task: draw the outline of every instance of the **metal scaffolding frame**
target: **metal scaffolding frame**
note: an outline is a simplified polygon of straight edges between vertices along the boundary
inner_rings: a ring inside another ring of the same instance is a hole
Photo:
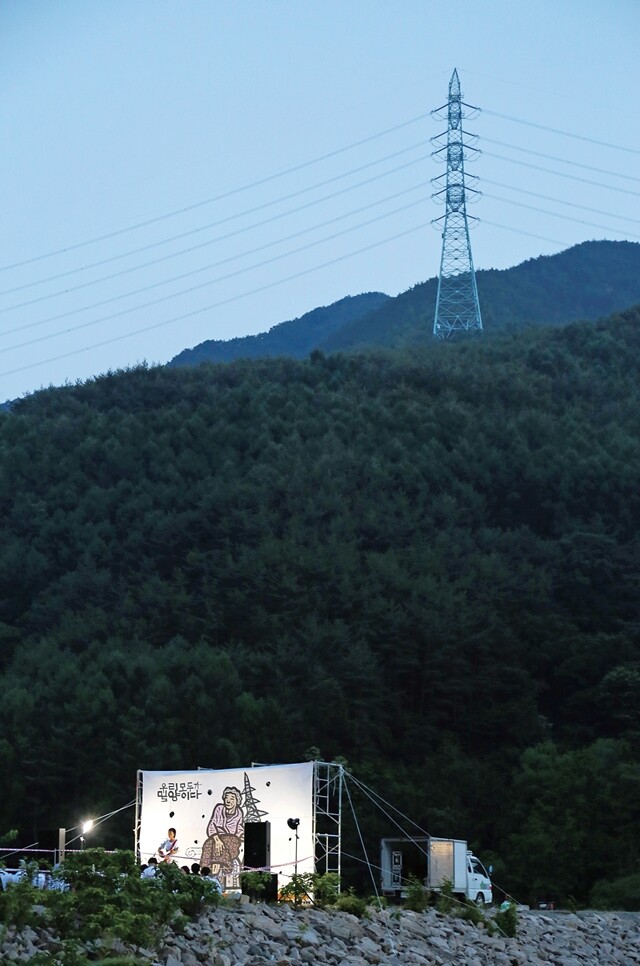
[[[341,831],[342,809],[342,792],[344,777],[343,764],[314,761],[313,835],[315,848],[315,867],[318,874],[332,873],[341,874],[341,858],[342,844]]]

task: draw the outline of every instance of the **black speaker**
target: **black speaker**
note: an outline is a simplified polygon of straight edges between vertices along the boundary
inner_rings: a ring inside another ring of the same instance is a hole
[[[270,869],[271,859],[270,821],[246,823],[244,827],[244,867],[251,869]]]

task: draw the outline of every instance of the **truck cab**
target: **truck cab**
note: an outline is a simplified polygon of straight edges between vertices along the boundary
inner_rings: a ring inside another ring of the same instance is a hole
[[[490,877],[482,863],[472,852],[467,851],[467,878],[466,895],[468,899],[478,905],[490,904],[492,901],[492,886]]]

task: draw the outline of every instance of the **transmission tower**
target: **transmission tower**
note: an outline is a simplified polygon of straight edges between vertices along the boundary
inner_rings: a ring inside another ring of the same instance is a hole
[[[478,137],[464,130],[462,124],[465,117],[476,116],[479,110],[463,102],[457,70],[454,70],[449,83],[448,103],[432,112],[436,118],[447,121],[447,129],[431,139],[435,146],[433,157],[446,163],[446,172],[432,180],[437,189],[432,197],[445,205],[445,214],[431,222],[442,230],[442,250],[433,333],[435,338],[447,339],[459,332],[482,331],[482,322],[469,236],[469,222],[478,220],[467,215],[467,201],[477,200],[480,194],[473,186],[477,181],[476,177],[465,173],[465,158],[471,160],[479,153],[475,145]]]

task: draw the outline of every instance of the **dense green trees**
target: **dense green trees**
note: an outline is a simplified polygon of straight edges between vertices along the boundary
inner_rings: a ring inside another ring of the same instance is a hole
[[[0,674],[0,769],[9,779],[0,806],[0,825],[33,829],[75,824],[82,813],[106,812],[132,797],[136,768],[225,767],[259,761],[299,761],[314,744],[327,759],[345,755],[354,771],[434,834],[464,837],[495,857],[506,887],[524,894],[550,890],[584,900],[595,883],[635,873],[639,855],[623,845],[638,814],[639,579],[640,450],[638,446],[640,309],[603,323],[441,346],[420,352],[248,362],[197,369],[137,369],[28,397],[0,416]],[[371,837],[388,830],[371,817]]]

